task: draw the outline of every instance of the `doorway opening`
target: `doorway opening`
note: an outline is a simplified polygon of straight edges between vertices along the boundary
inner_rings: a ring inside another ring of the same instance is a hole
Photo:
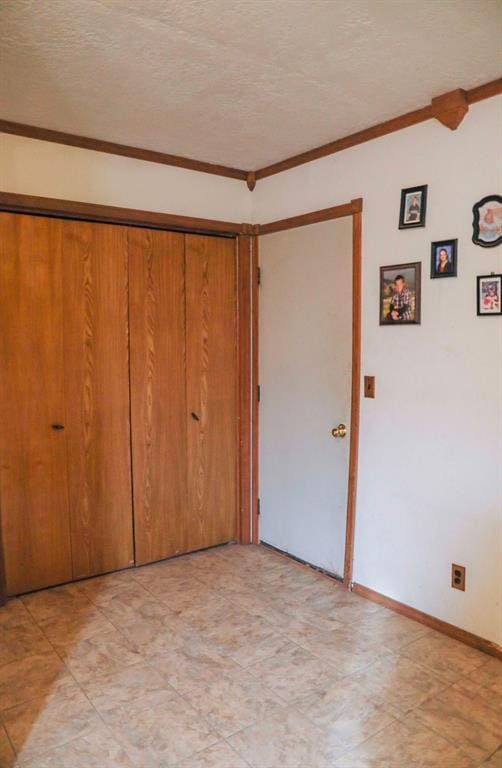
[[[260,227],[259,245],[261,278],[259,324],[260,411],[259,415],[259,467],[254,467],[255,482],[259,473],[259,512],[254,521],[253,540],[271,546],[344,581],[347,588],[351,586],[354,538],[360,393],[361,233],[362,203],[358,200],[348,204]]]

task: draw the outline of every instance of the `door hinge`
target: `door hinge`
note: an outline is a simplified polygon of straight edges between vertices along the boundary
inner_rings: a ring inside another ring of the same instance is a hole
[[[260,498],[258,498],[257,501],[257,515],[260,516],[261,512],[261,505]]]
[[[260,285],[261,285],[261,267],[257,267],[257,284]]]
[[[261,385],[257,385],[257,402],[260,402],[261,398]]]

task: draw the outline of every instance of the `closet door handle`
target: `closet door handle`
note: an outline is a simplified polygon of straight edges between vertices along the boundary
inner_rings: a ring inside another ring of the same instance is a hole
[[[57,423],[53,423],[55,424],[51,424],[51,428],[55,431],[59,431],[64,430],[64,425]]]
[[[194,412],[192,410],[191,414],[192,418],[197,421],[200,421],[200,419],[198,415]]]

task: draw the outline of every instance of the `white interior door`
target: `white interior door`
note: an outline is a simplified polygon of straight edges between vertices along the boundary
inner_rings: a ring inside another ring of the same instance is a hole
[[[340,576],[343,572],[349,459],[352,317],[352,219],[347,217],[260,237],[260,260],[262,268],[262,280],[260,292],[260,369],[261,391],[260,414],[260,540]],[[342,422],[348,427],[347,437],[334,439],[330,430]]]

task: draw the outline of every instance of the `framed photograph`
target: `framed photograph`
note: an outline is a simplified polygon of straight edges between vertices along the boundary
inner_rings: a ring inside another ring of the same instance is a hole
[[[477,316],[502,315],[502,305],[501,301],[502,291],[502,275],[493,275],[477,276]]]
[[[431,278],[453,277],[457,277],[457,239],[431,242]]]
[[[473,207],[473,232],[472,241],[476,244],[483,247],[494,247],[498,245],[502,242],[502,196],[493,194],[485,197],[478,202]]]
[[[416,227],[424,227],[426,218],[427,189],[427,185],[419,186],[401,190],[401,199],[399,221],[399,229],[406,229]]]
[[[380,267],[380,325],[393,325],[420,324],[421,296],[421,262]]]

